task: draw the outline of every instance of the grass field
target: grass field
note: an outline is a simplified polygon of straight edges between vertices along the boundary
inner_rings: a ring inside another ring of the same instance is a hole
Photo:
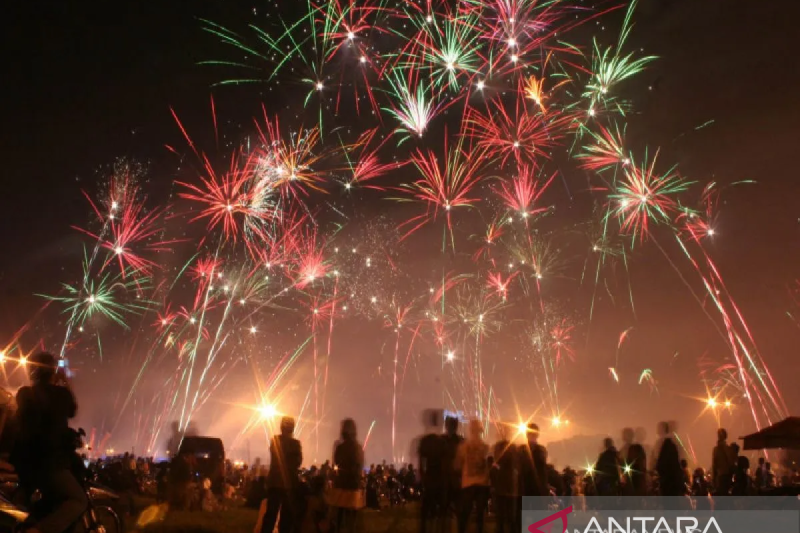
[[[169,512],[163,521],[144,528],[141,533],[252,533],[257,517],[255,511],[246,509],[235,509],[213,513],[193,512]],[[412,533],[418,531],[418,508],[416,504],[410,504],[405,506],[376,511],[367,509],[360,511],[356,528],[359,533]],[[494,529],[492,520],[487,518],[485,533],[492,533]],[[455,523],[452,528],[455,532]]]

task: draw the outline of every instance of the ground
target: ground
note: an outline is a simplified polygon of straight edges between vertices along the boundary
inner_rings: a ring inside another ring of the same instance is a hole
[[[256,520],[256,512],[242,508],[214,513],[190,512],[180,512],[170,513],[163,522],[158,523],[144,529],[142,533],[252,533]],[[412,533],[418,531],[418,507],[413,504],[381,511],[363,510],[359,512],[359,525],[357,529],[360,533]],[[493,523],[488,519],[485,533],[494,533]]]

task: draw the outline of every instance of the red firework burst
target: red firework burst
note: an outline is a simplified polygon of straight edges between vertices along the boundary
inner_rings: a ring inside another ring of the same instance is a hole
[[[445,140],[445,151],[448,155],[443,164],[432,150],[424,151],[418,149],[411,155],[411,161],[422,177],[411,184],[401,186],[403,190],[411,193],[411,199],[400,199],[421,202],[427,206],[426,213],[417,216],[405,222],[402,226],[411,226],[410,230],[401,238],[405,238],[426,224],[435,220],[440,211],[444,211],[447,221],[447,226],[452,234],[451,211],[456,208],[472,206],[480,200],[477,196],[472,196],[481,180],[479,172],[483,156],[479,153],[466,154],[461,143],[449,150]]]
[[[505,231],[502,226],[502,222],[494,221],[487,226],[486,234],[481,237],[482,244],[473,256],[473,261],[477,261],[484,257],[491,260],[494,265],[494,261],[491,257],[491,250]]]
[[[316,151],[320,142],[320,134],[318,126],[308,129],[300,126],[297,131],[286,136],[282,135],[277,115],[272,121],[268,117],[266,108],[262,106],[264,117],[264,125],[256,124],[262,146],[256,151],[257,157],[256,167],[259,173],[270,176],[274,185],[283,195],[295,198],[308,195],[310,190],[325,192],[322,186],[324,180],[322,176],[314,167],[322,159],[322,155]]]
[[[157,317],[153,324],[155,327],[161,331],[164,331],[171,327],[179,315],[178,313],[171,311],[169,303],[162,311],[157,312]]]
[[[534,175],[534,169],[528,165],[521,164],[518,168],[517,175],[509,182],[503,182],[497,192],[498,196],[502,199],[508,209],[517,212],[525,219],[546,211],[547,207],[536,207],[537,202],[556,176],[556,171],[543,183],[538,182]]]
[[[715,232],[714,228],[716,219],[717,205],[719,198],[719,190],[716,186],[716,182],[710,182],[704,189],[701,199],[701,205],[700,210],[684,209],[676,219],[682,223],[681,230],[691,239],[698,242],[702,238],[714,236]]]
[[[344,182],[344,187],[348,190],[355,186],[359,185],[378,190],[385,190],[385,188],[373,185],[362,185],[366,182],[376,179],[390,171],[401,167],[406,163],[381,163],[378,154],[390,137],[386,138],[376,146],[371,145],[379,128],[374,128],[363,133],[355,144],[344,148],[344,154],[347,159],[348,166],[344,170],[350,173],[350,177]],[[355,161],[351,161],[349,152],[358,152]]]
[[[156,236],[161,233],[162,228],[158,225],[162,211],[145,212],[143,204],[135,201],[135,192],[129,191],[123,200],[114,200],[110,206],[107,230],[110,234],[109,238],[104,238],[105,232],[98,235],[87,230],[75,227],[80,231],[98,240],[101,246],[111,252],[103,265],[105,269],[112,261],[117,260],[123,279],[129,270],[147,275],[152,274],[152,269],[157,264],[153,261],[138,254],[137,250],[153,252],[168,251],[168,244],[174,244],[178,240],[160,241]],[[106,222],[106,215],[102,213],[88,195],[83,192],[101,222]]]
[[[309,285],[325,276],[329,270],[329,266],[325,260],[323,247],[318,245],[316,232],[310,232],[303,237],[297,244],[296,253],[296,281],[295,285],[298,289],[302,290]]]
[[[601,172],[619,165],[626,166],[631,164],[631,160],[624,150],[624,130],[621,132],[616,124],[613,128],[607,128],[599,124],[596,127],[600,130],[596,133],[593,132],[594,142],[584,148],[584,152],[578,155],[576,158],[582,160],[581,168],[597,172]]]
[[[231,156],[230,168],[223,174],[218,174],[208,160],[204,156],[206,176],[200,176],[201,186],[178,181],[177,184],[189,190],[179,193],[180,197],[200,203],[204,206],[198,214],[191,219],[192,222],[202,219],[207,219],[207,230],[213,230],[221,228],[224,238],[236,241],[245,228],[239,224],[247,218],[264,220],[268,217],[263,211],[253,207],[251,200],[251,196],[248,190],[248,185],[252,177],[249,157],[245,165],[241,165],[239,155],[235,153]]]
[[[560,364],[563,355],[566,355],[570,360],[574,361],[574,351],[572,347],[572,333],[574,326],[568,324],[567,319],[562,319],[562,321],[551,329],[550,333],[551,337],[551,348],[555,353],[556,365]]]
[[[488,275],[487,287],[491,289],[504,301],[507,299],[508,289],[509,284],[516,276],[518,272],[511,273],[511,274],[503,280],[503,274],[499,272],[490,272]]]
[[[382,18],[394,16],[395,11],[383,5],[375,5],[369,0],[332,0],[317,8],[324,19],[320,21],[327,30],[321,36],[331,44],[325,61],[330,62],[338,58],[341,62],[339,69],[339,91],[337,95],[335,111],[338,112],[344,87],[348,85],[352,87],[356,112],[360,114],[360,103],[362,91],[368,98],[373,111],[380,117],[380,108],[374,94],[369,76],[379,74],[376,65],[380,63],[378,56],[374,59],[371,45],[372,39],[377,35],[390,33],[386,25],[379,22]],[[345,77],[349,77],[352,82],[348,82]]]
[[[192,278],[197,284],[194,305],[196,309],[209,286],[214,280],[222,277],[221,261],[215,257],[209,256],[198,260],[190,270]]]
[[[524,98],[518,97],[515,101],[514,109],[509,111],[501,100],[497,99],[489,104],[486,115],[473,108],[468,109],[465,121],[464,133],[476,141],[478,146],[484,149],[490,157],[498,159],[503,167],[512,156],[519,164],[537,165],[539,158],[549,158],[551,149],[561,140],[571,118],[552,113],[547,117],[541,113],[531,114],[527,112]]]

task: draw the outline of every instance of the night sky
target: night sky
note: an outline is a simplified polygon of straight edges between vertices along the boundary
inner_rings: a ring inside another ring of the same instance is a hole
[[[165,145],[185,146],[170,112],[171,106],[201,142],[211,139],[209,100],[212,93],[223,129],[246,132],[263,103],[271,109],[285,108],[283,93],[258,85],[212,87],[225,73],[197,62],[220,56],[221,44],[200,29],[199,17],[238,27],[253,19],[254,2],[201,0],[190,2],[17,2],[3,10],[2,138],[4,201],[0,216],[3,252],[0,256],[0,346],[35,316],[43,301],[33,293],[57,293],[59,282],[74,278],[80,266],[82,237],[70,226],[85,224],[92,214],[80,190],[94,192],[98,178],[120,156],[148,163],[147,193],[154,198],[170,198],[178,164]],[[662,166],[677,163],[681,174],[702,184],[715,179],[721,186],[744,180],[758,181],[724,190],[711,251],[792,411],[800,407],[797,373],[798,324],[786,314],[800,315],[789,294],[799,271],[796,158],[798,140],[800,67],[795,41],[800,6],[795,2],[734,2],[719,0],[641,0],[630,44],[660,58],[626,87],[634,106],[627,133],[636,149],[660,147]],[[645,426],[652,437],[658,419],[675,419],[689,432],[700,460],[707,463],[714,432],[713,418],[697,418],[704,406],[690,397],[703,395],[696,362],[703,354],[722,359],[726,347],[656,246],[646,243],[632,252],[630,279],[637,307],[635,320],[628,309],[609,307],[582,327],[574,362],[563,384],[562,395],[581,434],[617,434],[623,425]],[[365,363],[358,347],[349,347],[336,363],[336,406],[329,415],[331,435],[337,419],[354,414],[363,437],[370,420],[379,419],[373,461],[388,453],[385,382],[374,361]],[[124,446],[129,432],[116,425],[115,413],[98,405],[116,393],[102,386],[103,377],[131,371],[129,365],[115,366],[113,345],[105,362],[75,380],[84,424],[118,431],[111,437]],[[621,330],[634,326],[620,366],[632,379],[642,368],[651,368],[659,382],[658,394],[634,385],[614,385],[607,374]],[[513,361],[503,362],[494,386],[506,389],[506,415],[512,416],[511,404],[531,405],[536,393],[528,377],[520,377]],[[407,408],[398,422],[403,440],[418,431],[418,410],[438,401],[424,375],[403,396]],[[579,187],[551,198],[566,219],[579,207],[586,190]],[[380,346],[362,324],[344,324],[340,335],[367,346]],[[752,429],[752,421],[742,408],[725,422],[737,437]],[[229,424],[214,419],[226,411],[218,406],[199,425],[204,432],[230,431]],[[28,347],[49,335],[40,321],[24,338]],[[232,393],[220,394],[220,406],[241,401]],[[620,18],[611,16],[606,30],[612,39]],[[359,214],[369,219],[377,210],[366,205]],[[396,204],[385,201],[379,210],[391,213]],[[19,376],[9,377],[12,387],[19,384]]]

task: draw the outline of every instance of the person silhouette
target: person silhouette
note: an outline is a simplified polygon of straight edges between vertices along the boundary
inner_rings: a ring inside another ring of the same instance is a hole
[[[77,403],[67,381],[63,368],[59,368],[56,358],[51,353],[39,352],[28,359],[31,385],[20,388],[17,394],[17,426],[19,430],[18,440],[15,446],[12,461],[19,474],[21,488],[31,496],[33,489],[38,488],[44,498],[57,503],[51,512],[39,520],[28,532],[62,532],[75,522],[87,508],[88,501],[82,486],[71,470],[76,457],[75,446],[75,433],[69,427],[68,423],[77,413]]]
[[[280,512],[280,520],[278,527],[279,533],[291,533],[297,530],[302,512],[300,492],[300,482],[298,473],[303,459],[301,442],[293,437],[295,422],[292,417],[283,417],[280,424],[280,434],[273,437],[270,446],[270,465],[267,477],[267,506],[262,525],[261,533],[272,533]]]
[[[656,464],[656,468],[659,478],[660,494],[663,496],[680,496],[685,493],[683,481],[683,470],[680,464],[680,455],[677,446],[671,437],[672,433],[668,422],[662,422],[659,426],[660,433],[662,439]]]
[[[516,505],[517,487],[515,483],[515,479],[517,468],[517,449],[509,439],[509,428],[502,424],[498,428],[498,440],[494,446],[493,456],[495,460],[493,487],[494,493],[493,497],[496,514],[496,532],[501,533],[515,533],[514,525],[517,512]]]
[[[417,453],[419,464],[420,481],[422,490],[420,509],[420,533],[426,533],[429,523],[436,521],[439,530],[444,531],[444,518],[447,502],[448,474],[445,464],[447,452],[444,437],[440,434],[442,423],[441,413],[437,410],[429,409],[423,412],[423,423],[425,427],[425,433],[419,440],[417,444]]]

